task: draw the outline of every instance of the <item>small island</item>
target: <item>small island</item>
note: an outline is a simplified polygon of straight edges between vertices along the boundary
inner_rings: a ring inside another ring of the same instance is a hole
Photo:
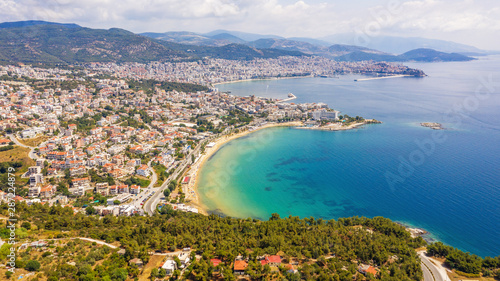
[[[441,125],[443,124],[438,123],[428,122],[424,122],[419,124],[423,127],[427,127],[430,128],[434,130],[442,130],[446,129]]]

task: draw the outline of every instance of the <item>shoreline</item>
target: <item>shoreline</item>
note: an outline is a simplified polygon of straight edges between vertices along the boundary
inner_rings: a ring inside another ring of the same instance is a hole
[[[365,121],[361,122],[354,123],[347,126],[340,125],[334,124],[321,127],[296,127],[296,129],[318,130],[327,131],[340,131],[351,130],[367,124],[381,124],[382,122],[377,120],[371,119],[366,119]]]
[[[316,77],[312,75],[309,75],[305,76],[299,76],[281,77],[277,77],[261,78],[251,79],[236,80],[220,82],[211,84],[213,88],[214,87],[218,85],[229,84],[243,82],[261,81],[274,80],[290,79],[303,78],[312,78]]]
[[[201,169],[207,160],[219,150],[222,146],[231,141],[240,138],[257,131],[264,129],[276,127],[292,127],[303,126],[303,123],[299,121],[293,121],[295,122],[276,123],[268,124],[254,129],[250,131],[248,130],[234,134],[229,135],[225,135],[220,137],[214,141],[215,145],[210,148],[205,148],[205,152],[200,156],[197,162],[193,164],[186,174],[185,176],[190,176],[191,180],[187,187],[185,200],[185,204],[198,208],[200,214],[208,215],[208,211],[206,206],[201,202],[200,195],[198,190],[198,186],[199,176]]]

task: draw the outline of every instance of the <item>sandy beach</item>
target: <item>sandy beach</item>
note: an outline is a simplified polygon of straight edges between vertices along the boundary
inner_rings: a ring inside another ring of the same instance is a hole
[[[199,212],[203,214],[208,215],[206,208],[202,203],[197,189],[198,187],[199,173],[201,169],[207,160],[225,144],[230,141],[247,135],[256,131],[268,128],[277,127],[290,127],[303,126],[303,122],[288,122],[284,123],[275,123],[267,124],[263,126],[256,128],[250,131],[248,130],[234,134],[229,135],[225,135],[221,137],[214,141],[215,145],[210,148],[205,148],[205,151],[195,163],[191,167],[189,171],[187,171],[186,176],[190,176],[191,180],[187,187],[184,188],[185,194],[185,201],[187,205],[198,208]]]

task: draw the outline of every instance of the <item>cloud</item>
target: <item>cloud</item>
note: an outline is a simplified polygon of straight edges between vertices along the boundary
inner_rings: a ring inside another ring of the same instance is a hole
[[[364,0],[358,1],[294,0],[108,0],[0,0],[0,17],[5,21],[35,19],[62,22],[74,22],[84,26],[99,28],[121,27],[136,32],[154,31],[159,32],[178,30],[205,32],[217,29],[227,29],[259,33],[270,33],[289,37],[296,36],[319,37],[337,33],[345,33],[368,28],[379,28],[380,34],[389,33],[393,35],[434,35],[469,31],[494,34],[500,30],[500,9],[495,0],[464,0],[460,1],[440,0],[382,0],[372,1]]]

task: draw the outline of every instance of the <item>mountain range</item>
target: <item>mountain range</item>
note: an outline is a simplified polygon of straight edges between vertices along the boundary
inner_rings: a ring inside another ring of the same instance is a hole
[[[285,38],[278,36],[219,30],[204,34],[189,32],[144,33],[138,34],[118,28],[104,29],[92,29],[69,23],[59,23],[39,21],[16,22],[0,23],[0,63],[22,62],[27,63],[67,64],[87,62],[137,62],[194,60],[206,57],[241,60],[250,60],[256,58],[275,58],[281,56],[293,56],[316,55],[342,61],[372,60],[377,61],[462,61],[474,59],[461,54],[442,52],[427,48],[420,48],[398,55],[366,47],[346,44],[332,44],[325,40],[310,38]],[[478,52],[482,50],[471,48],[461,48],[470,52]]]
[[[329,44],[328,42],[309,38],[286,38],[270,35],[261,35],[221,30],[220,33],[213,32],[206,34],[198,34],[190,32],[143,33],[141,35],[174,43],[188,44],[202,46],[223,46],[230,44],[246,45],[258,49],[277,49],[287,51],[300,52],[305,54],[322,56],[341,61],[359,61],[366,60],[398,62],[411,61],[463,61],[472,60],[473,58],[455,52],[451,53],[442,52],[428,48],[422,48],[412,49],[399,55],[394,54],[360,46],[341,44]],[[482,51],[471,47],[468,49],[463,46],[462,50],[478,53]],[[246,41],[236,35],[249,39],[264,37],[253,41]]]

